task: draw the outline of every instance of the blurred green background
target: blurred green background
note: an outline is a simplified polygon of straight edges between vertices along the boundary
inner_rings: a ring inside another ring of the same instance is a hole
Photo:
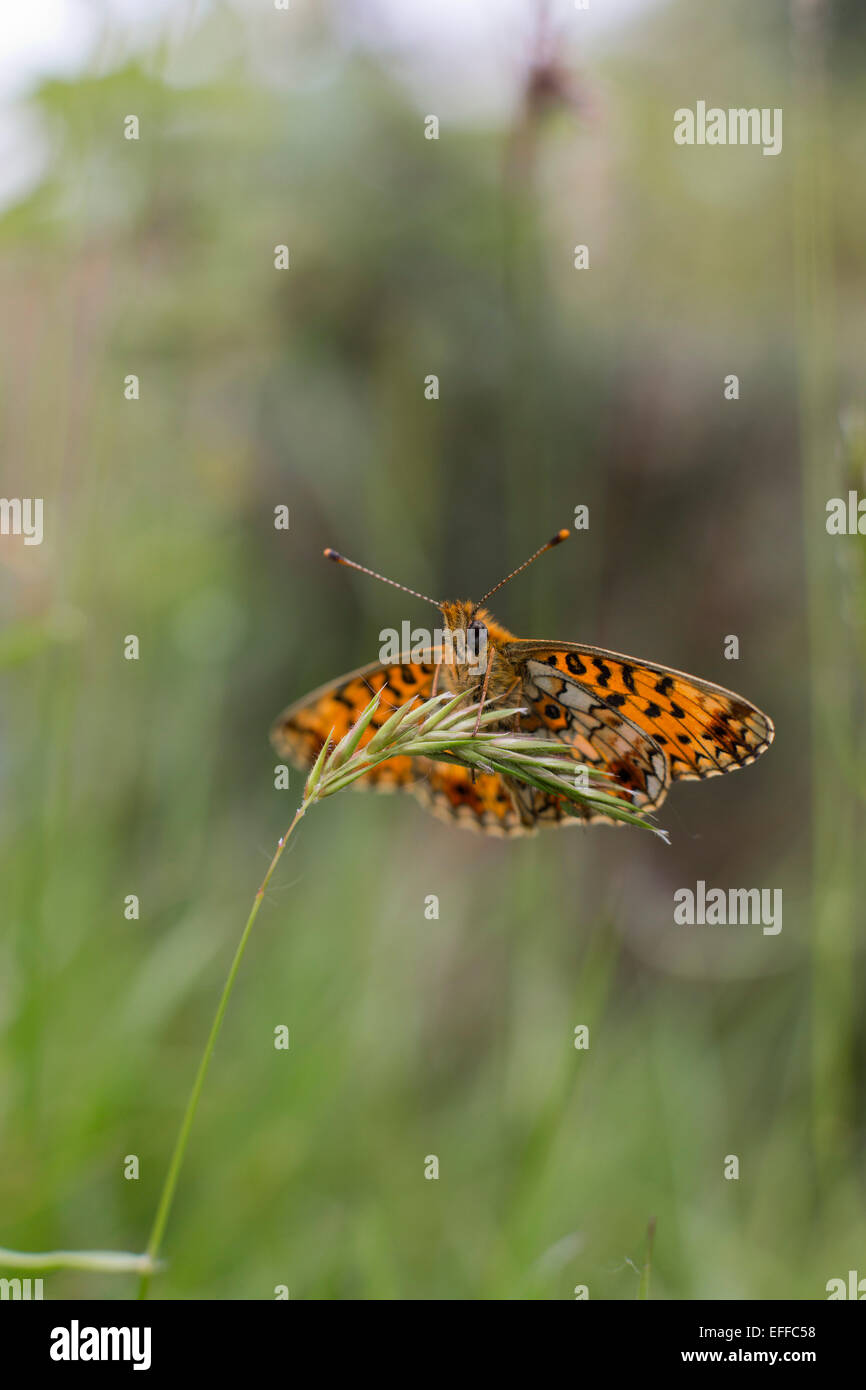
[[[587,504],[591,526],[496,597],[495,614],[520,635],[585,641],[688,670],[741,691],[776,719],[774,749],[739,776],[676,787],[659,815],[672,847],[636,830],[570,829],[508,844],[472,836],[432,819],[411,800],[341,795],[308,815],[266,898],[206,1085],[152,1297],[263,1299],[284,1283],[293,1298],[493,1299],[635,1298],[655,1217],[652,1298],[823,1298],[827,1279],[865,1270],[863,828],[866,579],[861,538],[826,535],[825,502],[864,481],[866,22],[856,4],[676,3],[637,8],[587,50],[570,6],[541,24],[531,3],[508,51],[508,99],[498,116],[452,117],[446,87],[407,82],[397,44],[363,42],[338,6],[181,6],[132,53],[115,18],[83,72],[40,80],[27,101],[48,153],[43,175],[1,214],[3,495],[45,497],[45,544],[0,541],[2,838],[0,1244],[18,1249],[142,1249],[215,1002],[256,887],[300,797],[300,777],[278,792],[266,731],[283,704],[376,656],[381,628],[429,621],[424,606],[321,560],[325,544],[436,596],[477,596]],[[784,152],[676,147],[672,112],[696,103],[784,108]],[[700,879],[713,886],[783,888],[784,931],[675,926],[672,893]],[[129,1298],[133,1277],[52,1272],[46,1297]],[[590,270],[573,269],[575,244],[590,246]],[[739,1155],[740,1181],[723,1179],[725,1155]],[[292,1031],[288,1053],[273,1049],[276,1024]],[[726,374],[740,376],[740,400],[723,399]],[[740,661],[723,659],[726,635],[740,636]],[[122,138],[127,114],[139,115],[141,139]],[[140,661],[122,659],[129,633],[140,637]],[[140,400],[123,398],[127,373],[140,376]],[[292,509],[288,533],[272,525],[279,503]],[[439,142],[423,139],[428,113],[441,119]],[[127,1154],[140,1156],[140,1180],[123,1179]],[[129,893],[140,895],[140,921],[123,918]],[[589,1051],[572,1047],[579,1023],[591,1028]],[[279,243],[290,246],[290,271],[272,265]],[[440,1180],[424,1180],[426,1155],[439,1156]],[[429,373],[440,377],[440,400],[423,397]]]

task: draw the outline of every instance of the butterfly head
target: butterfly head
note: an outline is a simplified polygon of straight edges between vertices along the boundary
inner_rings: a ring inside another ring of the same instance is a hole
[[[488,598],[526,568],[539,556],[568,538],[569,531],[563,528],[516,569],[500,581],[477,602],[465,600],[439,601],[387,578],[348,559],[332,549],[325,549],[325,557],[335,562],[361,571],[435,606],[441,611],[445,624],[446,632],[455,638],[453,664],[464,669],[466,678],[488,669],[488,649],[494,650],[512,639],[512,635],[493,620],[483,605]]]
[[[440,606],[446,629],[453,633],[463,633],[468,651],[471,656],[477,656],[480,649],[487,640],[490,617],[486,610],[480,608],[474,602],[465,600],[443,601]]]
[[[452,640],[446,660],[457,667],[465,668],[466,684],[470,683],[470,678],[484,673],[487,667],[489,652],[498,645],[510,639],[511,635],[493,621],[488,612],[471,600],[443,601],[440,606],[446,633]]]

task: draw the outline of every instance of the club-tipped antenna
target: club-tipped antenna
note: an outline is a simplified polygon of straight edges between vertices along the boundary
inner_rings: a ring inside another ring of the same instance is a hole
[[[522,564],[500,581],[481,598],[476,605],[476,609],[512,579],[523,571],[543,554],[569,538],[570,533],[567,528],[562,528],[556,535],[537,550]]]
[[[326,558],[338,564],[355,569],[400,590],[425,601],[440,609],[442,605],[426,595],[390,579],[385,576],[351,560],[331,548],[326,548],[323,553]]]

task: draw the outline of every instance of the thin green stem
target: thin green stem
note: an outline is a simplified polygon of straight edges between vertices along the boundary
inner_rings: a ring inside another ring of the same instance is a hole
[[[638,1290],[636,1296],[638,1300],[645,1301],[649,1300],[656,1221],[655,1216],[648,1222],[647,1241],[647,1254],[645,1263],[641,1272]]]
[[[217,1007],[213,1022],[189,1097],[161,1194],[146,1251],[146,1257],[152,1267],[157,1260],[183,1162],[189,1137],[215,1046],[245,951],[266,890],[287,842],[306,811],[306,801],[297,811],[287,831],[280,841],[255,898],[244,928]],[[151,1272],[143,1273],[139,1286],[138,1299],[147,1298]]]
[[[92,1271],[120,1273],[153,1273],[154,1265],[148,1254],[114,1251],[73,1251],[23,1252],[0,1248],[0,1266],[13,1268],[46,1270],[64,1268]]]

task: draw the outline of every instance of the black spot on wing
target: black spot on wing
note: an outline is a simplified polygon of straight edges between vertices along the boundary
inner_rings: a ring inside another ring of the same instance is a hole
[[[597,657],[593,657],[593,662],[598,672],[597,685],[603,688],[607,686],[609,682],[611,674],[611,669],[604,661]]]

